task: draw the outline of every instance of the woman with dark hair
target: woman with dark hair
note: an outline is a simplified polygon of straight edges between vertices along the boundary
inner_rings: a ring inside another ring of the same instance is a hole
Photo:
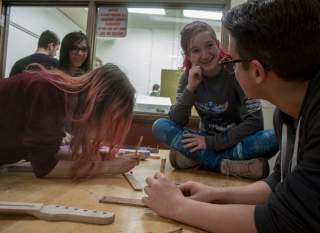
[[[174,168],[186,168],[197,166],[214,171],[219,171],[223,174],[244,177],[257,180],[266,177],[269,172],[268,159],[277,152],[278,146],[273,130],[263,130],[263,121],[261,103],[257,100],[247,98],[235,78],[233,67],[220,65],[218,61],[229,56],[220,48],[219,42],[213,29],[208,23],[196,21],[185,26],[181,32],[181,47],[184,53],[184,64],[185,71],[182,75],[178,85],[176,102],[169,111],[169,119],[158,119],[153,126],[153,133],[160,141],[173,149],[170,153],[170,161]],[[200,133],[184,128],[187,124],[190,116],[192,105],[196,108],[201,120]]]
[[[89,71],[90,67],[89,61],[90,53],[90,49],[86,35],[80,31],[78,32],[72,32],[66,35],[63,39],[61,45],[60,51],[59,66],[61,70],[68,74],[72,76],[79,76]]]
[[[132,155],[116,157],[119,148],[123,142],[131,125],[135,90],[124,73],[116,66],[112,64],[107,64],[103,66],[77,78],[72,77],[60,71],[54,70],[49,71],[40,66],[40,71],[25,72],[17,75],[15,79],[5,79],[0,81],[0,104],[1,108],[0,121],[0,165],[14,163],[22,159],[30,161],[36,177],[78,177],[89,176],[101,173],[122,173],[128,171],[138,164],[139,159],[137,155]],[[64,135],[63,129],[66,121],[72,122],[73,136],[69,151],[59,150],[62,139]],[[102,146],[109,146],[109,153],[103,153],[99,151]],[[62,157],[67,158],[68,161],[58,159]]]

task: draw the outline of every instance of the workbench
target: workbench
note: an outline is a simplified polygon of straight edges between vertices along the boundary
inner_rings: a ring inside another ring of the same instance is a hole
[[[81,208],[115,212],[115,222],[109,225],[98,225],[68,222],[50,222],[37,219],[31,216],[15,215],[0,215],[0,232],[13,233],[24,233],[28,232],[37,233],[72,233],[86,233],[90,232],[99,233],[166,233],[182,227],[184,233],[204,232],[200,230],[171,220],[160,217],[151,210],[147,208],[126,206],[111,204],[99,203],[99,201],[104,195],[132,198],[140,198],[144,195],[143,191],[134,191],[122,175],[104,175],[93,178],[74,181],[69,179],[41,179],[35,178],[32,172],[3,172],[0,175],[0,201],[34,202],[48,204],[57,204]],[[177,183],[181,183],[189,180],[198,181],[210,185],[223,186],[246,185],[253,181],[244,179],[229,177],[216,173],[195,169],[175,170],[170,166],[168,158],[166,162],[165,174]],[[148,159],[141,162],[139,166],[133,169],[133,174],[138,181],[145,184],[145,178],[153,174],[160,169],[160,159]],[[168,156],[169,150],[160,150],[161,156]]]

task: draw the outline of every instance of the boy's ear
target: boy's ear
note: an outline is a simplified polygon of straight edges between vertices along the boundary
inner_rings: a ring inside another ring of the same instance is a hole
[[[54,46],[54,43],[49,43],[47,47],[47,49],[51,49],[52,46]]]
[[[257,84],[262,83],[264,80],[265,82],[266,76],[266,71],[261,63],[257,60],[253,60],[250,62],[251,70],[252,68],[252,73],[255,78]]]

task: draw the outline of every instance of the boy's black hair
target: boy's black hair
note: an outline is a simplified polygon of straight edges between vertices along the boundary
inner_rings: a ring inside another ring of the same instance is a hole
[[[316,73],[320,70],[320,0],[251,0],[230,10],[222,19],[223,26],[229,31],[235,40],[237,52],[239,53],[241,59],[257,59],[268,70],[272,70],[283,79],[290,80],[308,80],[314,77]]]
[[[47,49],[49,44],[52,43],[55,45],[59,45],[60,43],[59,36],[58,38],[57,34],[52,31],[48,30],[42,32],[38,41],[38,48],[42,48]]]

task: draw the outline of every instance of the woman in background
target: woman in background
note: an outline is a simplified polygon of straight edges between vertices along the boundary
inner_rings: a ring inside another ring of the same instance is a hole
[[[86,35],[80,31],[78,32],[72,32],[66,35],[63,39],[61,44],[60,51],[59,66],[61,70],[68,74],[72,76],[79,76],[89,71],[90,67],[89,61],[90,53],[90,49]]]
[[[138,164],[139,159],[137,155],[114,157],[123,142],[131,125],[135,90],[124,73],[116,66],[112,64],[107,64],[103,66],[77,78],[72,77],[60,71],[49,71],[39,65],[40,71],[25,72],[17,75],[15,79],[4,79],[0,81],[0,104],[1,108],[0,121],[0,165],[14,163],[23,159],[30,161],[36,177],[81,177],[104,173],[110,174],[127,172]],[[66,121],[72,123],[73,135],[70,147],[72,151],[58,151],[64,134],[64,125]],[[109,153],[102,155],[98,150],[104,145],[110,148]],[[58,159],[66,156],[68,161]]]

